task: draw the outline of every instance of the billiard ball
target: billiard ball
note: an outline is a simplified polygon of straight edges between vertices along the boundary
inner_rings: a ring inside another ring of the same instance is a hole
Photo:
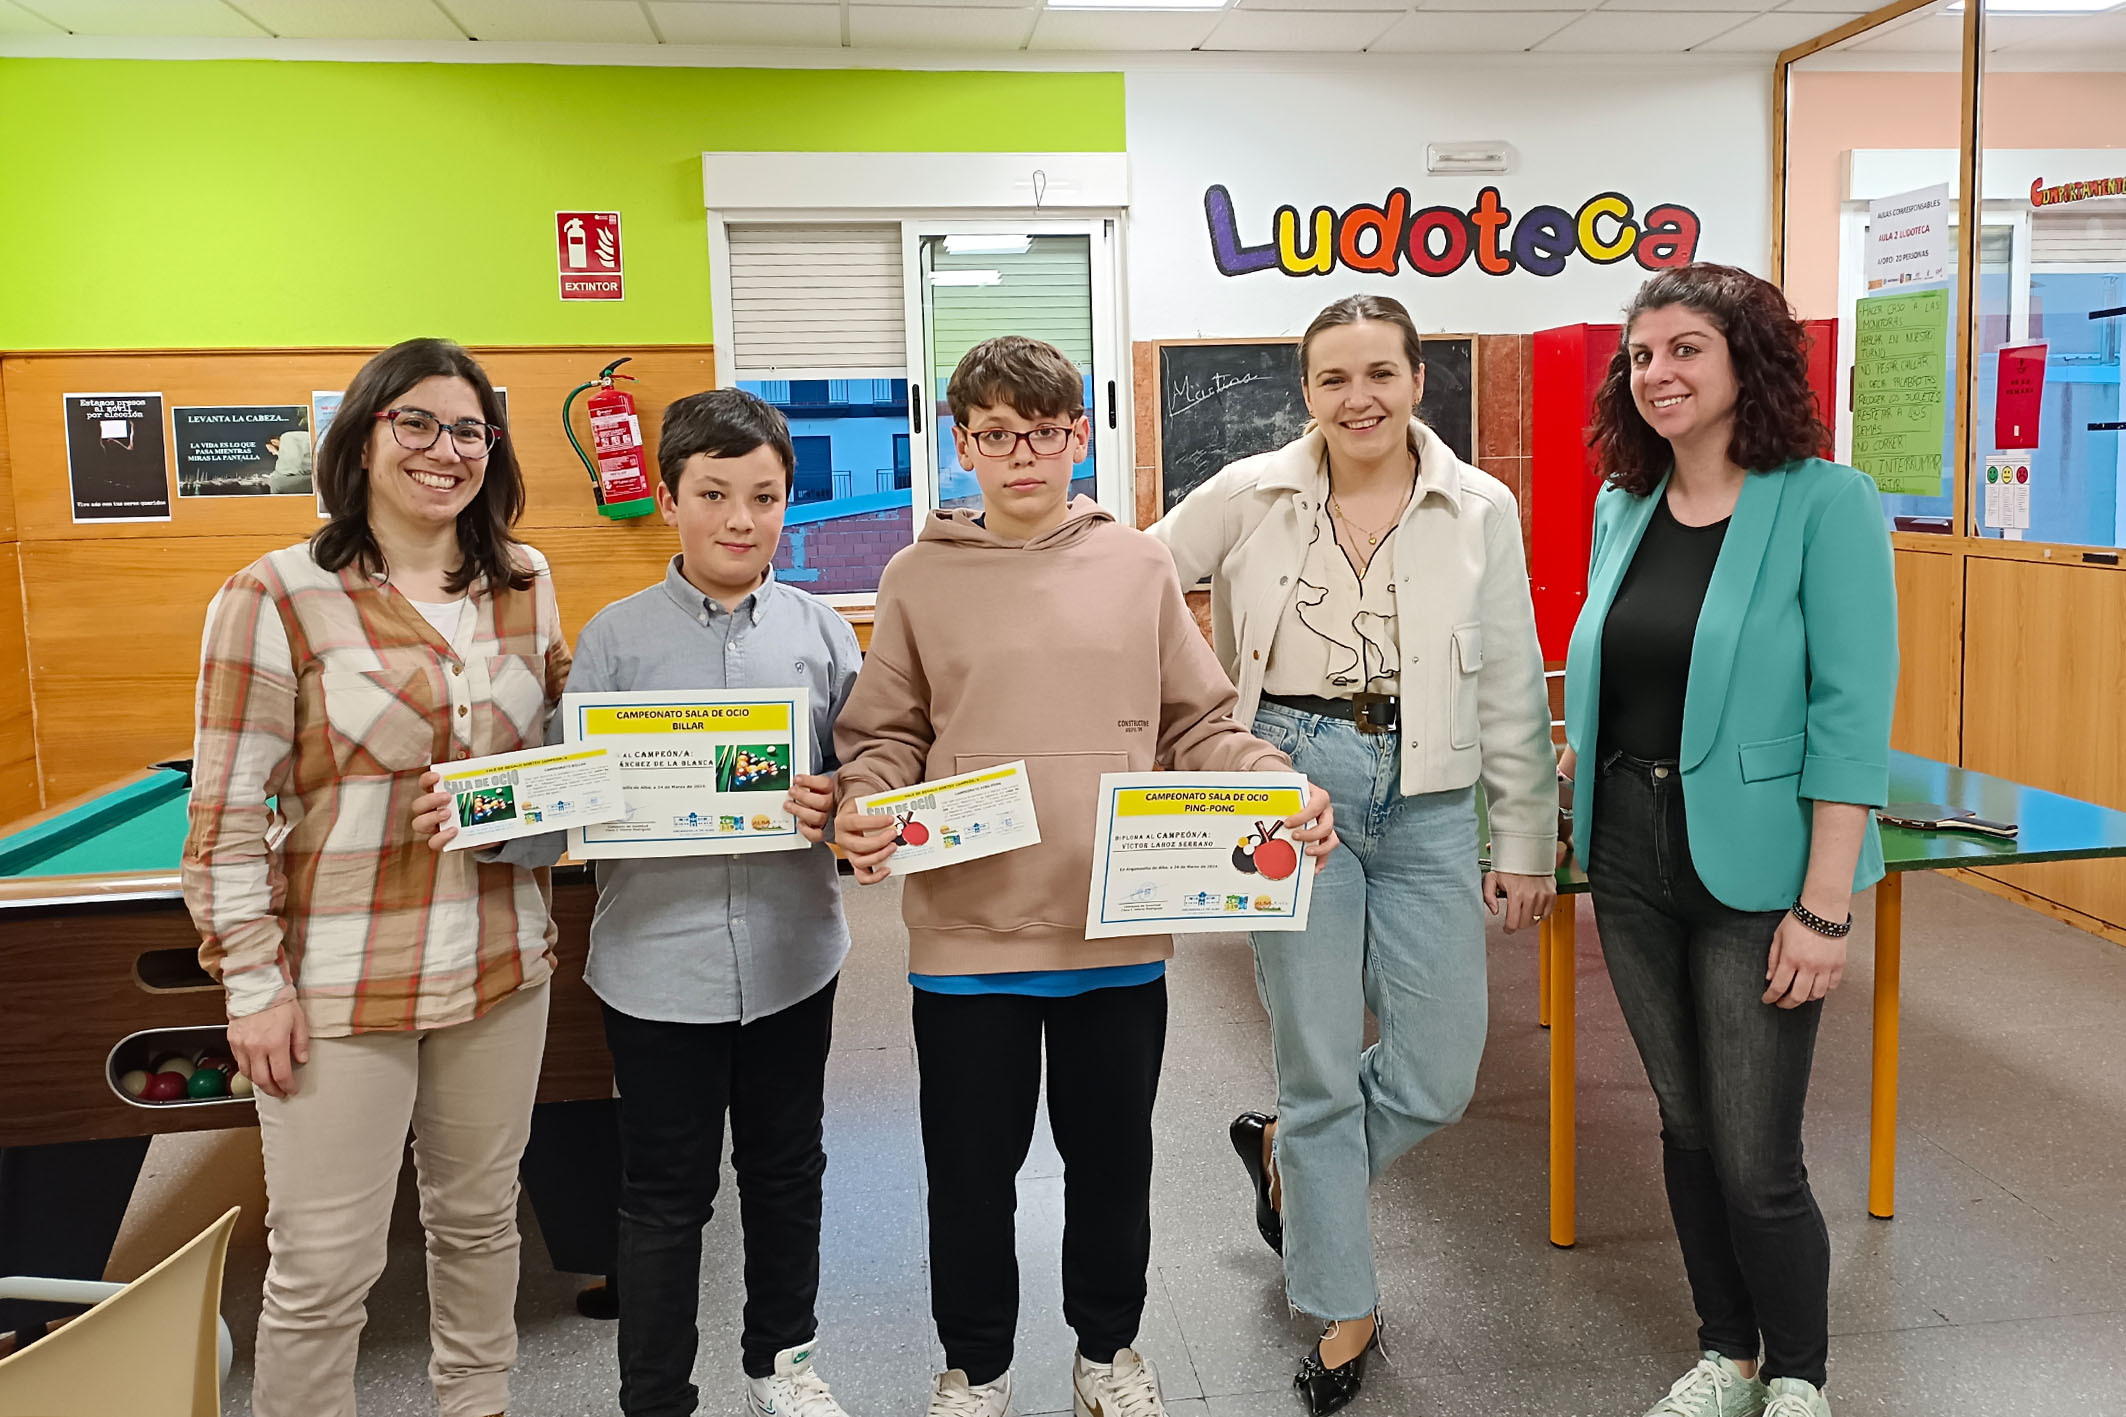
[[[200,1068],[186,1083],[186,1095],[192,1099],[210,1099],[228,1095],[228,1080],[220,1072],[212,1068]]]
[[[135,1069],[124,1073],[119,1080],[120,1089],[128,1096],[137,1098],[142,1096],[150,1076],[145,1070]]]
[[[180,1100],[186,1096],[187,1079],[172,1071],[157,1071],[148,1078],[142,1092],[143,1101],[158,1102]]]
[[[235,1072],[235,1064],[229,1056],[208,1052],[198,1059],[198,1068],[220,1072],[225,1078]]]
[[[229,1095],[236,1097],[251,1097],[254,1093],[254,1085],[249,1077],[239,1072],[230,1077],[228,1084]]]
[[[180,1055],[173,1055],[162,1060],[156,1064],[156,1071],[176,1073],[181,1079],[188,1079],[196,1070],[196,1066],[191,1059]]]

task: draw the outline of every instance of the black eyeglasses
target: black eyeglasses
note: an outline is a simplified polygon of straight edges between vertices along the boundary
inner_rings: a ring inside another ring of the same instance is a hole
[[[987,428],[971,433],[976,446],[987,457],[1008,457],[1015,452],[1022,439],[1036,456],[1053,456],[1068,448],[1073,436],[1072,427],[1044,426],[1021,432],[1000,428]]]
[[[435,415],[424,410],[407,408],[377,412],[376,419],[391,423],[396,442],[408,451],[427,451],[435,446],[447,428],[458,455],[467,460],[478,460],[486,457],[503,431],[498,427],[480,420],[467,419],[446,425]]]

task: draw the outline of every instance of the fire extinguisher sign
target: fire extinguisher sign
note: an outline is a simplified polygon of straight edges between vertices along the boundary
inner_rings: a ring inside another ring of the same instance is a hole
[[[556,225],[560,299],[565,300],[623,300],[622,254],[620,240],[620,214],[611,212],[556,212]]]

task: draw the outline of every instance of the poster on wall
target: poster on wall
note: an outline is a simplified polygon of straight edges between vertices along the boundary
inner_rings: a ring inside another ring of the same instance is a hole
[[[1985,526],[2005,531],[2027,530],[2030,525],[2030,477],[2031,461],[2027,453],[2004,451],[1991,454],[1986,461],[1984,496]]]
[[[322,446],[328,429],[336,417],[344,397],[344,391],[313,391],[311,395],[311,421],[314,449]],[[329,517],[330,513],[324,503],[322,488],[317,490],[317,513],[320,519]]]
[[[1869,475],[1884,494],[1942,496],[1947,404],[1947,339],[1949,292],[1940,289],[1867,297],[1856,302],[1852,453],[1852,464]]]
[[[2036,343],[2003,347],[1998,350],[1994,447],[2003,450],[2035,449],[2038,445],[2049,343]]]
[[[168,459],[164,425],[164,399],[161,393],[63,394],[63,402],[73,521],[78,522],[167,521],[171,519]]]
[[[567,301],[598,300],[621,301],[624,297],[619,213],[610,212],[557,212],[555,216],[561,300]]]
[[[1895,287],[1947,281],[1950,244],[1949,214],[1951,193],[1945,183],[1869,201],[1866,283],[1869,292]]]
[[[310,410],[306,404],[176,407],[172,411],[178,496],[310,496],[313,492]]]

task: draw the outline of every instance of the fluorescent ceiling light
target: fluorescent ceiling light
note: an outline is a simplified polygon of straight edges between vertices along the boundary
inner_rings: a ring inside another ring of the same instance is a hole
[[[1054,9],[1158,11],[1194,11],[1223,9],[1228,7],[1232,0],[1046,0],[1047,8]]]
[[[2008,14],[2033,15],[2078,15],[2098,13],[2115,9],[2126,4],[2126,0],[1986,0],[1986,12],[1991,15]],[[1961,0],[1947,7],[1949,13],[1961,13],[1965,7]]]
[[[944,237],[945,250],[951,255],[1021,255],[1029,252],[1032,236],[1024,234],[996,234],[992,235],[957,234]]]
[[[950,271],[935,271],[929,274],[929,282],[934,286],[991,286],[1001,283],[1002,273],[996,270],[954,270]]]

